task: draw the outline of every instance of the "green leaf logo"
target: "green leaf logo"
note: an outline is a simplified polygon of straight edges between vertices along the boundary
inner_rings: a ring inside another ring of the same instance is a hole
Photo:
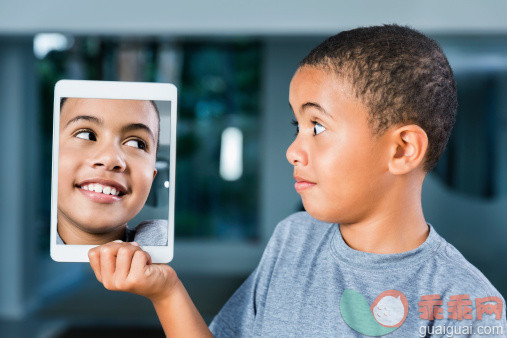
[[[380,336],[388,334],[392,332],[402,325],[405,320],[408,313],[408,300],[402,292],[395,290],[388,290],[381,293],[370,306],[364,296],[355,290],[347,289],[342,294],[340,301],[340,311],[343,319],[351,328],[360,333],[369,336]]]

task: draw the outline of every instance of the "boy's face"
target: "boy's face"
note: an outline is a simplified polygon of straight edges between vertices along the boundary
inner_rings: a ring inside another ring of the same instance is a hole
[[[323,221],[338,223],[351,223],[364,217],[376,207],[391,178],[388,174],[386,143],[389,139],[383,136],[375,141],[367,122],[367,109],[354,97],[348,84],[335,76],[332,72],[311,67],[302,67],[295,74],[290,85],[289,101],[298,122],[299,130],[298,135],[287,151],[287,159],[294,167],[294,175],[296,179],[296,189],[301,196],[305,209],[314,217]]]
[[[158,125],[157,113],[150,101],[103,99],[88,99],[69,98],[63,105],[60,116],[58,201],[58,221],[65,221],[89,233],[102,233],[111,231],[124,225],[140,211],[146,202],[153,180],[157,172],[155,168]]]

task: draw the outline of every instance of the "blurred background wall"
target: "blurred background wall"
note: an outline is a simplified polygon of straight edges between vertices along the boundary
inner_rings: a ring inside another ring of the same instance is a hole
[[[503,295],[507,294],[506,250],[507,228],[507,20],[507,3],[500,1],[479,2],[473,1],[293,1],[285,3],[266,1],[125,1],[1,1],[0,8],[0,223],[0,337],[115,336],[156,336],[162,334],[150,302],[138,296],[106,291],[96,281],[87,263],[54,263],[49,256],[49,230],[52,110],[53,86],[60,78],[173,82],[179,87],[175,257],[172,264],[208,323],[255,266],[277,222],[301,208],[300,200],[293,188],[292,171],[284,152],[293,139],[292,114],[288,105],[288,85],[299,61],[325,37],[356,26],[395,23],[409,25],[435,38],[442,45],[456,74],[459,96],[458,120],[446,151],[437,168],[427,176],[423,189],[423,208],[428,221],[486,275]],[[242,132],[242,172],[232,181],[219,174],[223,131],[233,126]]]

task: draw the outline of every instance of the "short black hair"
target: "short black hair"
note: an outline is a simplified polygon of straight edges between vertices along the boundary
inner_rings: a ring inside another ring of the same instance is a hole
[[[158,153],[160,136],[160,115],[158,107],[155,101],[154,100],[150,100],[150,101],[154,108],[155,109],[158,123],[157,128],[158,126],[157,135],[156,154]],[[60,113],[62,109],[65,102],[68,98],[66,97],[62,97],[60,101]]]
[[[399,123],[416,124],[424,130],[428,137],[428,146],[423,166],[425,172],[431,171],[436,165],[444,151],[456,119],[457,109],[457,93],[454,75],[447,59],[437,43],[414,29],[393,24],[380,26],[364,27],[342,32],[327,39],[314,49],[300,62],[299,67],[309,66],[329,69],[351,85],[354,94],[369,110],[368,122],[373,135],[379,137],[390,127]]]

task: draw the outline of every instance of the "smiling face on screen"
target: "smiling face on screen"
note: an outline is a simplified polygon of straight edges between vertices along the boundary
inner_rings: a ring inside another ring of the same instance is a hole
[[[60,116],[58,189],[58,226],[72,226],[90,234],[98,234],[107,233],[124,226],[141,210],[146,201],[154,178],[157,172],[155,168],[157,139],[159,124],[157,110],[150,101],[105,99],[88,99],[68,98],[63,105]]]

